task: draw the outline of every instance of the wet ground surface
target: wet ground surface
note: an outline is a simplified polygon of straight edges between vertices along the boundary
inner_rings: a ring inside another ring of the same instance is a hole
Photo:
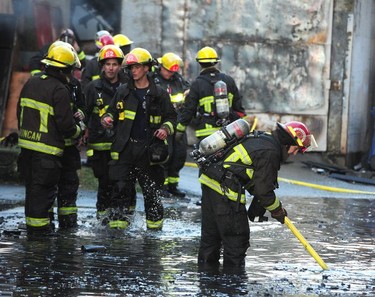
[[[0,210],[0,296],[297,296],[375,296],[375,275],[374,246],[375,239],[374,196],[349,193],[339,195],[324,191],[314,190],[281,182],[278,194],[288,211],[291,220],[328,266],[330,270],[323,270],[308,253],[287,227],[273,220],[261,223],[250,223],[251,238],[246,260],[246,267],[242,270],[225,270],[221,267],[198,267],[197,261],[200,233],[200,207],[195,204],[199,199],[199,186],[196,182],[196,169],[184,168],[184,178],[180,186],[189,191],[187,199],[163,199],[165,210],[165,223],[162,231],[153,232],[146,229],[142,195],[138,196],[136,212],[129,230],[109,230],[99,224],[95,217],[95,192],[81,191],[79,197],[79,228],[70,232],[57,229],[55,236],[41,239],[29,238],[17,228],[24,223],[23,207],[16,204]],[[23,195],[23,188],[0,185],[0,198],[13,194],[15,199]],[[96,245],[100,247],[92,252],[82,251],[82,246]],[[285,177],[294,178],[293,174],[285,170]],[[371,190],[375,188],[358,186],[357,189]],[[353,185],[338,184],[352,189]],[[318,175],[317,182],[323,182]]]

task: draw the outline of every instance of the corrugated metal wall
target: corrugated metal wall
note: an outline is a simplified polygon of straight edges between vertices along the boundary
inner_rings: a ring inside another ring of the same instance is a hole
[[[371,107],[375,105],[374,99],[374,91],[375,67],[374,63],[375,49],[375,1],[356,1],[354,6],[353,13],[349,15],[350,20],[347,32],[351,34],[347,60],[349,64],[346,79],[346,83],[349,87],[346,89],[345,96],[344,110],[342,119],[343,125],[342,136],[341,140],[342,152],[346,155],[347,163],[355,162],[355,156],[363,151],[370,144],[372,137],[372,124],[372,120],[370,112]]]

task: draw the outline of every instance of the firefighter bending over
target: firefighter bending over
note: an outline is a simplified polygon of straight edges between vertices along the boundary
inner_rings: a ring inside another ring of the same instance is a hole
[[[265,219],[264,215],[267,209],[273,218],[283,224],[287,213],[273,191],[278,187],[277,178],[281,163],[285,161],[289,155],[294,155],[317,147],[314,137],[303,123],[294,121],[285,124],[277,123],[276,129],[269,133],[257,131],[249,134],[250,126],[244,119],[239,119],[207,138],[208,141],[202,140],[200,148],[192,152],[202,170],[199,180],[202,185],[202,215],[201,238],[198,260],[200,264],[207,263],[217,264],[220,257],[221,247],[223,247],[223,255],[224,265],[231,266],[244,266],[246,252],[249,246],[249,239],[250,235],[248,218],[253,222],[256,218]],[[252,202],[247,212],[245,205],[245,190],[253,196]]]

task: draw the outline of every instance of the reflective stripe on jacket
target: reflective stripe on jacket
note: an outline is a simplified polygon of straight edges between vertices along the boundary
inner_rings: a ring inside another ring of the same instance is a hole
[[[185,100],[185,106],[181,114],[177,127],[177,131],[184,132],[194,117],[197,117],[197,121],[196,136],[199,138],[210,135],[221,127],[217,123],[219,119],[216,114],[216,108],[213,93],[213,86],[215,81],[222,80],[227,84],[228,95],[230,110],[229,120],[232,121],[237,119],[245,115],[245,111],[242,105],[241,98],[237,87],[232,77],[220,72],[217,68],[211,67],[206,69],[202,70],[201,74],[193,81],[188,95]]]
[[[88,145],[88,149],[86,153],[87,157],[92,155],[91,150],[110,150],[114,137],[113,131],[106,131],[101,124],[101,117],[105,114],[110,103],[116,91],[109,81],[101,74],[100,78],[92,81],[88,83],[85,89],[85,96],[86,106],[85,106],[88,116],[88,123],[87,125],[89,130]],[[119,75],[119,86],[125,83],[126,81],[125,77]]]
[[[62,155],[65,144],[64,138],[77,138],[81,131],[78,125],[76,125],[70,105],[70,95],[68,87],[60,80],[50,75],[42,74],[44,75],[31,77],[26,83],[21,91],[20,98],[17,107],[17,115],[19,123],[19,146],[23,148],[32,150],[48,154],[60,156]]]
[[[282,150],[287,149],[273,136],[268,134],[263,134],[258,137],[250,137],[238,144],[234,146],[228,151],[220,162],[211,164],[203,169],[203,173],[199,180],[210,188],[223,195],[225,189],[225,195],[232,200],[238,190],[238,183],[252,195],[258,199],[263,207],[270,211],[274,210],[280,205],[280,201],[276,196],[274,190],[278,187],[277,182],[278,171],[282,160]]]
[[[111,116],[114,120],[116,135],[121,135],[121,137],[116,137],[112,145],[111,151],[111,155],[114,160],[118,160],[118,154],[122,151],[129,140],[139,101],[132,91],[135,87],[132,79],[128,84],[123,85],[119,87],[107,110],[107,114],[103,116]],[[154,132],[161,127],[164,127],[169,130],[169,134],[173,134],[175,129],[177,115],[170,101],[168,93],[159,86],[155,85],[154,81],[149,76],[149,91],[145,97],[145,103],[147,123],[147,130],[146,135],[148,142],[152,139]]]
[[[219,182],[209,177],[205,174],[201,174],[200,178],[199,176],[199,181],[203,184],[215,191],[221,195],[224,195],[229,199],[233,201],[237,201],[239,193],[229,188],[223,188]],[[241,193],[240,195],[241,199],[241,203],[245,204],[246,202],[245,194]]]

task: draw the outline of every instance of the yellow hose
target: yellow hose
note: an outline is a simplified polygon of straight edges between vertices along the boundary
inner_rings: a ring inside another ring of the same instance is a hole
[[[375,195],[375,192],[368,191],[354,190],[335,187],[326,186],[322,185],[305,182],[300,181],[296,180],[288,179],[280,177],[278,177],[278,181],[303,186],[314,188],[316,189],[334,192],[335,192],[358,194]],[[185,166],[189,167],[193,167],[197,168],[198,167],[196,163],[190,162],[185,162]]]
[[[289,219],[288,217],[285,217],[285,223],[287,226],[296,237],[310,254],[322,268],[323,270],[327,270],[329,268],[328,267],[324,261],[322,259],[307,241],[294,225]]]
[[[197,168],[198,167],[196,163],[190,162],[185,162],[185,164],[184,165],[188,167],[193,167]]]
[[[258,122],[258,118],[256,117],[255,116],[253,124],[250,130],[252,133],[254,131],[256,127]]]
[[[366,191],[356,190],[347,189],[334,187],[325,186],[311,183],[304,182],[296,180],[287,179],[279,177],[278,180],[279,181],[285,182],[288,183],[293,184],[310,187],[313,188],[323,190],[334,192],[350,193],[361,194],[375,195],[375,192]]]

